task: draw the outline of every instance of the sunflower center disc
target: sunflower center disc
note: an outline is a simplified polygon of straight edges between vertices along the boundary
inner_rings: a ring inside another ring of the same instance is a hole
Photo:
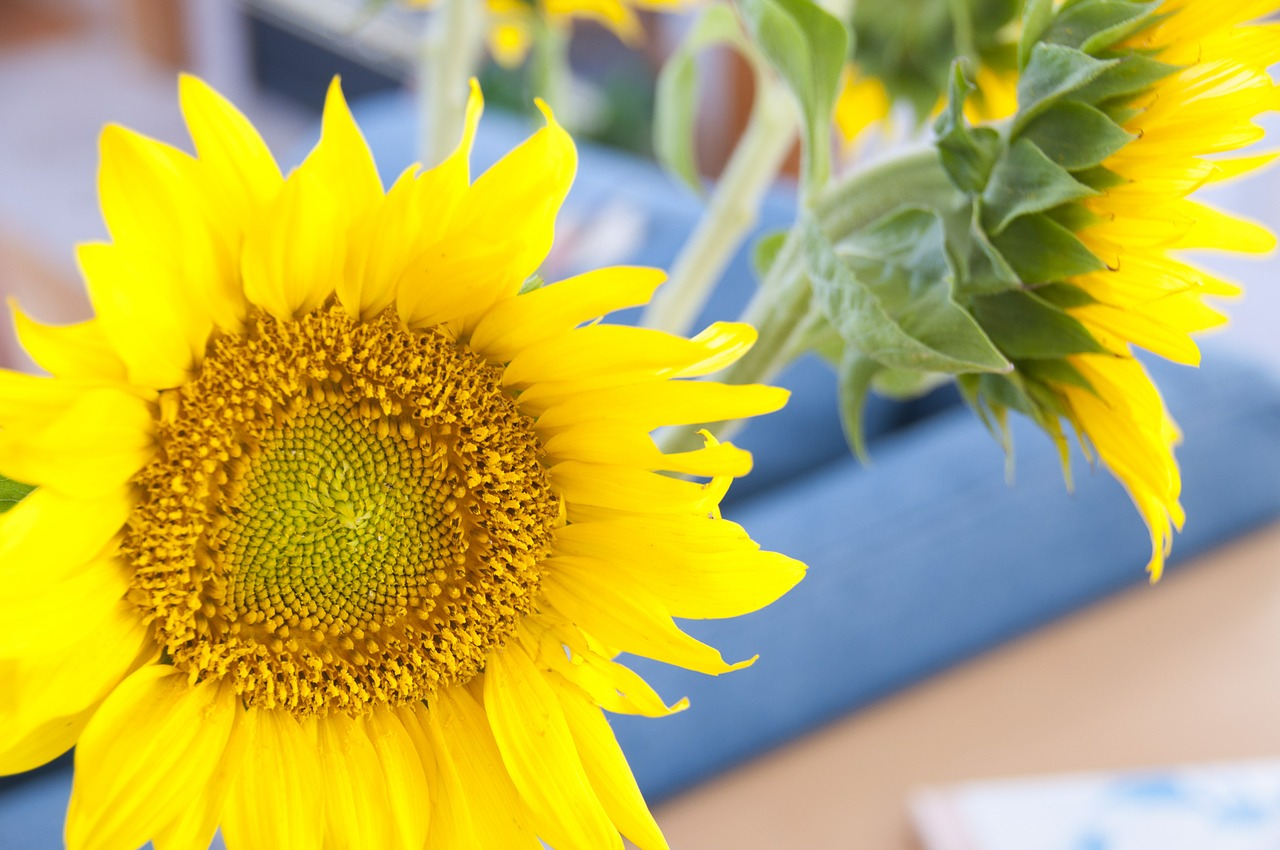
[[[148,615],[174,664],[201,678],[231,676],[247,704],[284,707],[304,715],[427,699],[437,687],[466,681],[482,670],[486,654],[509,638],[519,617],[530,610],[559,512],[531,424],[501,387],[501,370],[438,333],[403,331],[391,316],[360,324],[331,308],[288,323],[255,314],[245,334],[220,336],[212,345],[196,379],[162,399],[158,457],[134,478],[142,496],[125,529],[122,552],[135,569],[130,598]]]

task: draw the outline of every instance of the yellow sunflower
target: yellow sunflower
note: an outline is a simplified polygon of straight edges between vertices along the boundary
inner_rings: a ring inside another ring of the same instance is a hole
[[[1073,272],[1045,271],[1015,296],[1038,298],[1035,315],[1064,312],[1091,342],[1056,360],[1016,360],[1023,404],[1067,451],[1059,418],[1070,424],[1128,491],[1149,528],[1152,548],[1147,570],[1158,580],[1175,530],[1182,527],[1181,476],[1173,451],[1180,435],[1148,373],[1132,353],[1135,346],[1180,363],[1197,365],[1200,352],[1190,336],[1226,320],[1204,298],[1236,295],[1238,288],[1176,258],[1181,249],[1207,249],[1261,253],[1273,249],[1276,239],[1262,226],[1221,213],[1188,197],[1206,183],[1246,173],[1270,161],[1273,156],[1223,156],[1262,139],[1265,131],[1254,123],[1259,114],[1280,108],[1280,92],[1266,71],[1280,56],[1280,32],[1274,24],[1248,23],[1280,9],[1280,0],[1168,0],[1154,9],[1084,0],[1061,9],[1052,32],[1085,41],[1092,35],[1072,28],[1094,12],[1136,16],[1137,24],[1088,56],[1054,44],[1059,56],[1074,55],[1078,67],[1090,62],[1093,76],[1047,110],[1031,103],[1032,115],[1012,150],[1044,174],[1058,168],[1054,185],[1044,180],[1037,187],[1046,197],[1064,186],[1076,199],[1046,210],[1033,196],[1004,193],[1006,207],[1025,205],[1045,214],[1027,216],[1038,223],[997,233],[993,240],[1015,266],[1029,265],[1033,272],[1072,266]],[[1025,327],[1013,336],[1029,337]]]
[[[474,83],[464,140],[438,169],[408,169],[386,192],[335,81],[327,97],[321,143],[287,178],[245,118],[198,79],[183,78],[180,98],[197,157],[114,126],[102,133],[100,195],[113,242],[84,246],[78,254],[97,318],[64,328],[16,317],[23,346],[52,378],[0,372],[0,473],[38,486],[2,519],[0,557],[0,774],[28,770],[76,746],[75,780],[65,834],[71,850],[129,850],[153,839],[158,850],[205,848],[220,825],[229,848],[423,848],[621,848],[620,831],[645,850],[665,847],[601,710],[658,716],[674,711],[614,656],[623,650],[716,675],[740,667],[682,632],[671,617],[734,617],[769,603],[799,581],[804,566],[759,547],[716,510],[730,478],[748,472],[750,456],[726,443],[664,456],[649,437],[655,427],[757,415],[783,405],[782,389],[691,381],[735,361],[755,340],[750,326],[717,324],[692,340],[592,321],[606,312],[646,302],[663,277],[656,270],[615,267],[535,289],[523,285],[544,258],[577,161],[571,139],[553,120],[473,183],[467,163],[482,100]],[[705,484],[661,472],[710,477]]]
[[[1180,68],[1131,100],[1135,114],[1122,126],[1136,138],[1102,164],[1123,181],[1082,203],[1097,219],[1076,234],[1109,268],[1070,279],[1092,302],[1068,309],[1111,353],[1078,355],[1069,359],[1089,386],[1059,384],[1075,424],[1089,439],[1101,459],[1125,485],[1152,532],[1152,557],[1147,569],[1159,579],[1174,528],[1181,528],[1180,474],[1172,451],[1179,435],[1146,371],[1130,352],[1130,343],[1180,363],[1199,364],[1199,350],[1189,335],[1221,324],[1226,318],[1203,302],[1204,297],[1237,295],[1239,289],[1169,255],[1179,249],[1211,249],[1263,253],[1273,249],[1276,239],[1261,226],[1216,211],[1186,197],[1207,182],[1246,173],[1272,158],[1207,159],[1260,141],[1265,132],[1253,123],[1258,114],[1280,108],[1280,98],[1266,68],[1280,57],[1280,34],[1273,25],[1241,25],[1280,8],[1280,0],[1245,0],[1228,4],[1210,0],[1167,0],[1157,11],[1154,24],[1131,39],[1126,46]]]
[[[535,24],[533,15],[544,14],[550,21],[563,25],[571,23],[573,19],[590,19],[605,26],[625,42],[632,44],[638,42],[644,31],[637,12],[643,10],[674,12],[691,8],[702,0],[535,0],[485,0],[490,16],[488,39],[490,53],[501,65],[514,66],[523,61],[531,46]],[[424,7],[436,6],[439,0],[409,0],[410,5]]]

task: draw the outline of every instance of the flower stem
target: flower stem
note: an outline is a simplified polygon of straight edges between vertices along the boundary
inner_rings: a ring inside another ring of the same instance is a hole
[[[429,21],[422,44],[418,76],[419,158],[424,167],[431,168],[443,161],[458,143],[462,135],[469,92],[468,80],[476,73],[483,57],[487,18],[486,5],[476,0],[442,0]]]
[[[644,315],[643,324],[677,334],[687,333],[728,264],[756,223],[764,195],[775,178],[794,141],[798,124],[795,109],[782,82],[770,74],[757,77],[758,86],[749,122],[711,196],[707,210],[674,262],[669,283],[661,289]]]
[[[767,383],[812,346],[813,335],[826,324],[820,305],[814,301],[805,263],[801,221],[789,232],[755,294],[739,319],[758,328],[759,340],[741,359],[713,377],[717,381],[729,384]],[[901,207],[915,204],[943,210],[957,198],[933,147],[925,147],[882,162],[842,178],[813,200],[811,214],[831,240],[838,241]],[[700,446],[696,431],[703,426],[689,426],[665,430],[659,439],[664,451],[684,451]],[[726,422],[706,426],[715,436],[723,438],[737,430],[738,423]]]

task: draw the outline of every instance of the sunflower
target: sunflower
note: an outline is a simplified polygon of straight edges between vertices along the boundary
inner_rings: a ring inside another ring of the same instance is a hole
[[[1236,295],[1239,288],[1179,259],[1175,253],[1188,248],[1260,253],[1273,249],[1276,239],[1262,226],[1221,213],[1187,197],[1206,183],[1246,173],[1272,160],[1272,156],[1223,157],[1264,137],[1255,117],[1280,107],[1280,96],[1266,69],[1280,57],[1280,33],[1274,25],[1248,23],[1280,8],[1280,0],[1169,0],[1159,5],[1084,2],[1064,6],[1051,29],[1061,45],[1077,23],[1101,12],[1131,17],[1112,40],[1076,29],[1076,42],[1104,41],[1076,64],[1091,73],[1065,101],[1049,106],[1021,103],[1022,139],[1037,144],[1039,174],[1058,168],[1052,187],[1077,196],[1071,202],[1025,218],[1035,226],[1011,227],[993,241],[1019,270],[1072,267],[1075,273],[1025,278],[1037,300],[1035,316],[1058,309],[1085,331],[1088,343],[1058,360],[1021,360],[1015,379],[1024,404],[1067,450],[1058,419],[1067,421],[1127,489],[1150,531],[1152,552],[1147,568],[1154,580],[1160,577],[1174,530],[1182,527],[1181,478],[1173,451],[1180,434],[1134,350],[1140,348],[1180,363],[1197,365],[1200,352],[1190,336],[1226,321],[1204,298]],[[1059,57],[1085,55],[1055,45]],[[1040,116],[1023,121],[1029,107]],[[1106,149],[1101,159],[1086,154]],[[1004,402],[986,398],[998,410]]]
[[[464,140],[435,170],[408,169],[386,192],[336,82],[329,91],[319,146],[286,178],[246,119],[200,80],[183,78],[180,99],[198,158],[115,126],[103,132],[99,192],[113,242],[83,246],[78,255],[97,317],[78,326],[50,327],[16,316],[23,346],[53,378],[0,372],[0,472],[38,487],[3,517],[1,537],[0,773],[22,772],[76,746],[75,778],[65,834],[70,848],[134,848],[151,839],[160,850],[206,847],[220,825],[229,848],[435,847],[621,848],[620,831],[645,850],[665,847],[601,710],[658,716],[677,711],[614,657],[623,650],[716,675],[739,667],[679,630],[671,617],[729,617],[769,604],[801,578],[803,565],[759,547],[716,509],[730,479],[748,472],[750,455],[725,443],[664,456],[649,437],[655,427],[756,415],[782,406],[784,390],[691,381],[736,360],[755,340],[750,326],[717,324],[692,340],[592,321],[608,311],[644,303],[663,277],[655,269],[610,268],[538,288],[526,284],[550,248],[555,216],[576,169],[573,143],[545,108],[546,126],[472,183],[467,163],[482,100],[474,82]]]
[[[637,44],[644,32],[637,11],[644,10],[675,12],[690,8],[702,0],[485,0],[490,16],[488,39],[490,53],[498,63],[508,67],[520,64],[525,58],[531,46],[536,23],[534,16],[541,14],[557,25],[568,25],[575,19],[588,19],[603,25],[628,44]],[[440,0],[408,0],[409,6],[434,7]]]

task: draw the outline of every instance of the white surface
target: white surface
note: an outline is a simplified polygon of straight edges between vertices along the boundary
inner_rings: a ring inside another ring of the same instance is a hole
[[[927,793],[918,800],[916,815],[928,850],[1276,850],[1280,845],[1280,761],[1262,761],[1144,773],[1087,775],[978,783]]]

